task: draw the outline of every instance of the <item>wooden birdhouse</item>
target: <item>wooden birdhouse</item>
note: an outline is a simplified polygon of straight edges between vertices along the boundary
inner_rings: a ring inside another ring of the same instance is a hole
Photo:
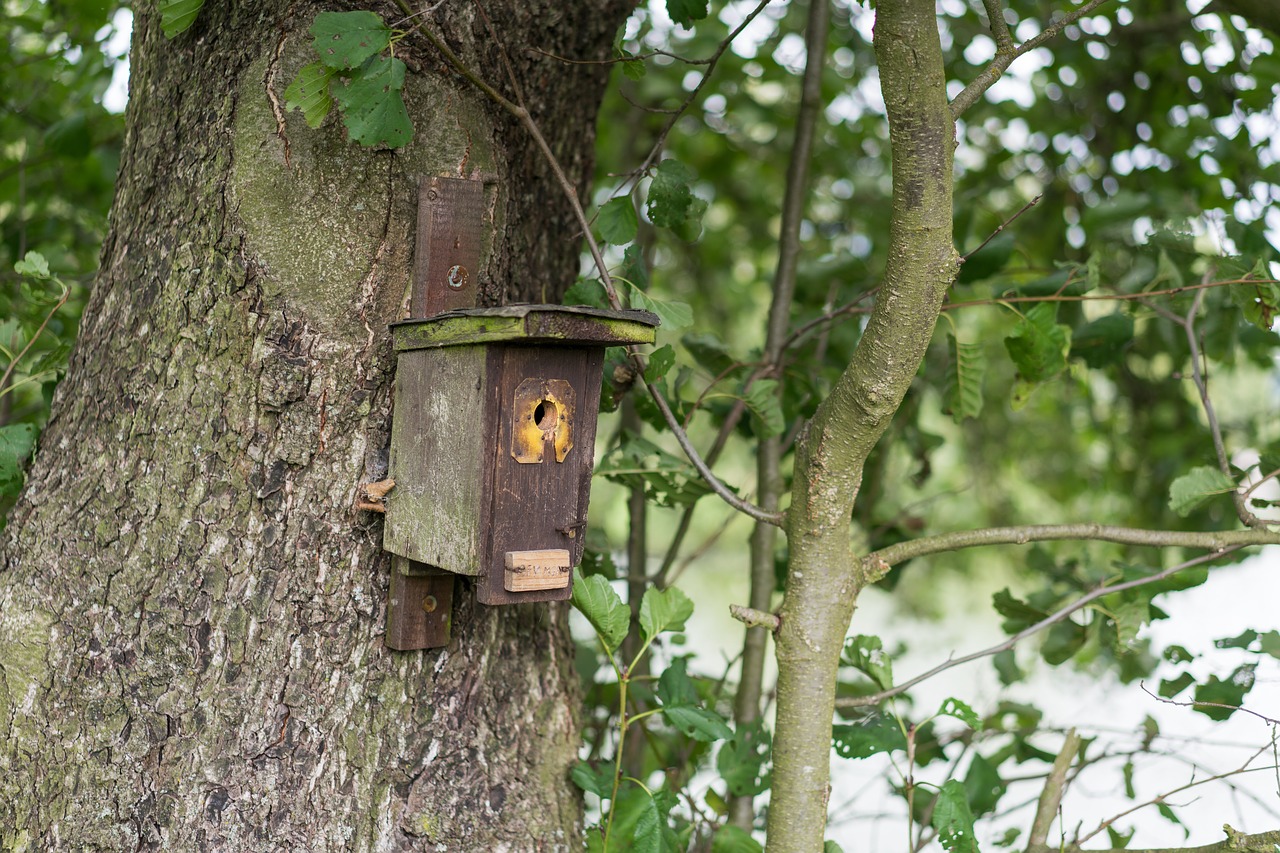
[[[434,648],[449,643],[456,576],[474,577],[476,599],[486,605],[569,599],[572,569],[582,558],[605,347],[653,342],[658,318],[645,311],[608,311],[547,305],[522,305],[480,309],[478,276],[494,203],[481,180],[426,176],[420,184],[414,272],[406,321],[391,325],[397,360],[388,480],[366,485],[364,509],[385,511],[384,548],[393,554],[385,638],[386,646],[399,650]]]
[[[476,598],[485,605],[568,599],[571,573],[582,557],[605,346],[652,342],[658,317],[643,311],[616,312],[546,305],[520,305],[489,309],[466,309],[392,325],[397,361],[389,472],[397,485],[387,498],[383,548],[405,558],[456,574],[476,577]]]

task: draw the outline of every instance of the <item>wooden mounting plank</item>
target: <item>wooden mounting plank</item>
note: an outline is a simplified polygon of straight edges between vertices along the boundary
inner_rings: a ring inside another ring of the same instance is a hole
[[[551,589],[561,589],[569,586],[571,569],[570,552],[566,549],[543,549],[527,551],[508,551],[505,555],[505,588],[512,592],[522,592]]]

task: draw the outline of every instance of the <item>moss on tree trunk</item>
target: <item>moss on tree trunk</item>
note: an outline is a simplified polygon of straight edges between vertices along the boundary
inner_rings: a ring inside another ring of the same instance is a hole
[[[400,317],[410,275],[418,175],[487,178],[495,228],[480,275],[486,300],[553,300],[574,277],[577,243],[571,214],[525,133],[446,68],[417,35],[396,44],[410,69],[407,97],[417,136],[404,151],[370,151],[349,143],[334,118],[317,132],[283,109],[283,90],[310,52],[307,30],[323,3],[207,4],[193,30],[165,42],[153,12],[138,10],[126,152],[99,275],[72,362],[10,526],[0,588],[0,840],[29,849],[304,850],[554,850],[577,847],[581,804],[566,775],[577,748],[575,679],[563,608],[481,608],[463,591],[448,650],[397,654],[381,643],[389,563],[381,548],[381,520],[353,508],[357,484],[385,475],[393,361],[386,324]],[[506,88],[497,44],[501,38],[535,114],[570,174],[586,187],[605,65],[566,66],[526,49],[603,59],[628,6],[603,2],[487,3],[492,34],[471,5],[437,9],[430,22],[492,84]]]

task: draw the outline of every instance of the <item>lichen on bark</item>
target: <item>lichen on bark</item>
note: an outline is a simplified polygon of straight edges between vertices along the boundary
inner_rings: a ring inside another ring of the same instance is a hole
[[[411,268],[418,174],[492,169],[494,237],[486,256],[492,294],[516,298],[565,288],[577,264],[571,217],[561,201],[544,195],[545,175],[522,132],[447,73],[426,46],[409,37],[396,46],[411,68],[410,99],[418,136],[405,152],[367,151],[345,143],[337,123],[314,132],[287,116],[288,166],[267,89],[280,99],[315,13],[330,4],[280,2],[206,5],[192,31],[166,42],[151,8],[137,9],[126,151],[106,245],[77,346],[0,554],[0,840],[37,849],[252,850],[569,849],[580,824],[580,802],[566,775],[577,746],[572,658],[563,612],[538,607],[487,609],[460,595],[454,644],[436,652],[394,653],[381,644],[388,566],[380,548],[380,521],[352,509],[358,483],[385,475],[392,357],[385,324],[396,319]],[[560,10],[563,27],[530,26],[552,3],[487,5],[495,23],[556,53],[604,57],[625,6],[586,2]],[[586,185],[595,112],[606,71],[556,68],[537,96],[571,174]],[[497,49],[470,16],[442,8],[432,21],[494,69]],[[517,70],[530,91],[549,60],[521,50]]]

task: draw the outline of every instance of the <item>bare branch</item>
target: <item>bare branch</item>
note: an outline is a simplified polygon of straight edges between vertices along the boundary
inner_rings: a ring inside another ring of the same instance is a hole
[[[1280,719],[1272,718],[1242,706],[1208,701],[1195,700],[1184,702],[1160,696],[1151,692],[1144,683],[1140,683],[1140,688],[1154,699],[1164,704],[1193,708],[1210,707],[1244,712],[1272,725],[1280,725]]]
[[[951,101],[952,118],[957,118],[976,102],[1003,74],[1016,59],[1036,49],[1059,34],[1066,28],[1108,1],[1104,0],[1090,0],[1082,6],[1056,20],[1035,37],[1014,49],[1011,38],[1006,45],[1002,45],[997,36],[997,53],[991,63]],[[993,2],[983,0],[990,16]]]
[[[1001,0],[983,0],[983,5],[988,17],[988,26],[997,45],[998,52],[1007,52],[1016,50],[1008,25],[1004,17],[1004,9]]]
[[[781,624],[779,617],[775,614],[744,606],[732,604],[729,607],[731,615],[737,620],[742,622],[750,628],[755,627],[765,628],[774,633]]]
[[[912,558],[967,548],[1006,544],[1024,545],[1031,542],[1069,540],[1102,541],[1135,546],[1196,548],[1217,551],[1254,545],[1280,544],[1280,530],[1256,529],[1212,532],[1153,530],[1104,525],[1093,523],[1037,525],[989,528],[940,534],[897,543],[863,557],[864,568],[869,571],[876,567],[890,568]]]
[[[1147,577],[1110,586],[1100,586],[1052,614],[994,646],[956,658],[952,658],[922,674],[892,688],[865,696],[848,698],[837,701],[837,708],[846,709],[880,704],[888,699],[906,692],[916,685],[952,668],[1011,649],[1019,642],[1067,619],[1071,614],[1108,595],[1160,582],[1186,569],[1216,560],[1243,547],[1237,545],[1189,560]]]

